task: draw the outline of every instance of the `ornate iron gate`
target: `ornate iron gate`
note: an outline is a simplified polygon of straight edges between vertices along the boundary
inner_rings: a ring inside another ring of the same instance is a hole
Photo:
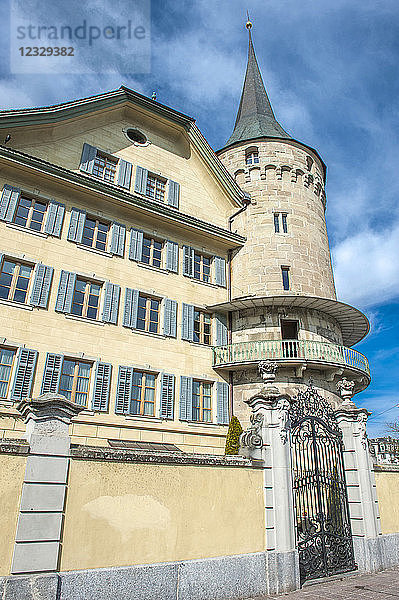
[[[293,454],[295,508],[301,581],[323,577],[356,569],[354,557],[343,458],[343,449],[342,434],[337,424],[334,413],[328,402],[317,393],[311,385],[306,391],[298,394],[290,412]]]

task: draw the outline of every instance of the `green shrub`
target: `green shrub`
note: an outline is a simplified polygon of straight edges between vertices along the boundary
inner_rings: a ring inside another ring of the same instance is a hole
[[[237,455],[239,452],[239,439],[240,435],[243,431],[242,427],[237,417],[233,416],[230,421],[226,439],[225,455]]]

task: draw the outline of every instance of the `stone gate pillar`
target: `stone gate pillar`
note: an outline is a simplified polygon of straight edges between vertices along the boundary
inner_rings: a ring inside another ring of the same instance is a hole
[[[288,413],[292,401],[288,395],[282,395],[277,388],[269,384],[262,388],[260,392],[246,401],[251,409],[251,427],[241,435],[241,452],[263,468],[264,478],[265,522],[265,542],[267,566],[268,593],[272,594],[294,590],[300,588],[299,561],[296,543],[290,437]]]
[[[338,424],[343,434],[344,452],[344,464],[348,494],[349,508],[355,556],[360,571],[372,572],[383,568],[384,562],[380,522],[376,492],[375,478],[371,458],[369,453],[366,426],[367,420],[370,413],[365,409],[359,409],[348,397],[335,412]]]

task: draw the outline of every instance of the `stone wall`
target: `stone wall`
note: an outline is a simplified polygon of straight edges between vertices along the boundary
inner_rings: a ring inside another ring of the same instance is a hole
[[[258,295],[273,295],[286,293],[336,298],[325,219],[325,201],[323,168],[317,156],[308,149],[296,142],[284,140],[253,142],[232,147],[219,153],[219,158],[245,191],[250,193],[252,201],[247,210],[234,220],[233,230],[246,235],[248,240],[244,247],[234,254],[232,267],[232,280],[233,296]],[[288,233],[283,233],[280,225],[280,233],[275,233],[273,213],[287,213]],[[259,149],[259,164],[245,166],[245,151],[253,146]],[[288,266],[290,270],[291,287],[290,292],[283,292],[281,266]]]

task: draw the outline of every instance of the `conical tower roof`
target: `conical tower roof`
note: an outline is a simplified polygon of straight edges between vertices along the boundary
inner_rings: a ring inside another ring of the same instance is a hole
[[[226,147],[238,142],[245,142],[254,139],[263,137],[285,139],[292,139],[281,126],[276,119],[264,85],[257,61],[252,41],[251,32],[251,28],[252,24],[248,21],[247,26],[249,33],[248,61],[242,93],[241,99],[233,132],[224,147]]]

